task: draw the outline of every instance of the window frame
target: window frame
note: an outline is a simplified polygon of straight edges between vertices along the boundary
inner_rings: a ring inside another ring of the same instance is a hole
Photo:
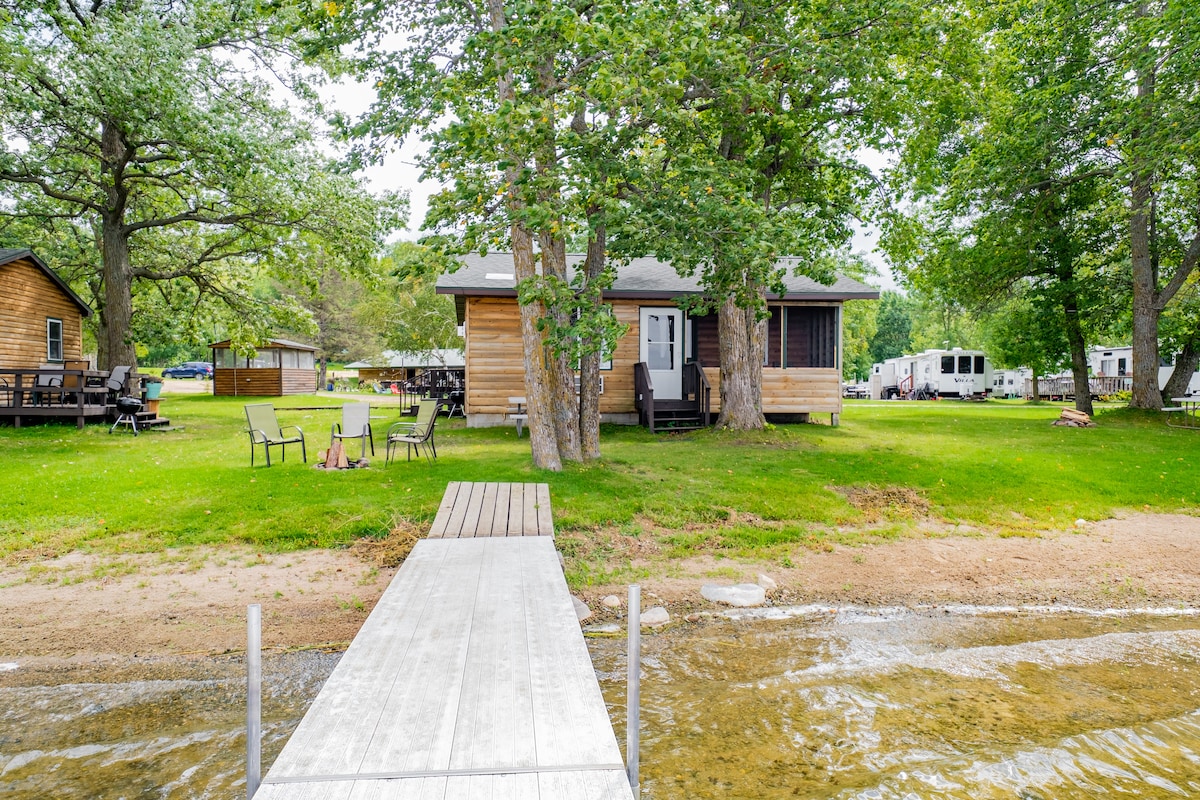
[[[64,360],[64,331],[63,320],[60,318],[46,317],[46,332],[47,362],[62,363]],[[53,325],[57,325],[58,334],[56,339],[51,333]],[[53,350],[53,345],[57,343],[58,352],[56,357]]]

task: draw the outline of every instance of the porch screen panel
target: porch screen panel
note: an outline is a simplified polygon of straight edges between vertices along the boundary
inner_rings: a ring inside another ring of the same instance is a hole
[[[837,339],[836,309],[832,307],[813,307],[791,306],[786,308],[785,326],[786,338],[785,368],[836,368]]]
[[[767,322],[767,337],[766,335],[764,366],[777,368],[783,365],[783,309],[779,306],[769,306],[770,317]]]
[[[702,316],[694,316],[690,318],[692,324],[694,357],[703,367],[716,367],[720,364],[719,341],[718,337],[719,331],[718,319],[715,313]]]

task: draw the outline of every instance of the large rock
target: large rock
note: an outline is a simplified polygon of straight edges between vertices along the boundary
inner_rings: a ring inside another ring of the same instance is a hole
[[[729,586],[722,586],[714,584],[707,584],[702,587],[701,593],[704,598],[712,601],[740,607],[750,607],[762,605],[765,601],[765,590],[759,585],[746,583]]]
[[[667,624],[670,620],[669,614],[666,609],[659,606],[655,606],[648,609],[641,613],[640,618],[640,624],[644,627],[660,627]]]
[[[575,611],[577,615],[578,621],[582,622],[591,617],[592,613],[588,606],[576,597],[572,596],[572,599]]]
[[[607,595],[601,599],[601,603],[606,607],[611,609],[620,608],[622,605],[622,599],[616,595]]]
[[[757,580],[757,584],[763,588],[767,592],[773,591],[777,589],[778,585],[776,581],[768,575],[764,573],[760,573]]]

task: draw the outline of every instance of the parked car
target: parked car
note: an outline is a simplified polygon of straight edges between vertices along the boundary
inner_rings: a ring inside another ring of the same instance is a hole
[[[175,378],[186,378],[205,379],[213,377],[213,364],[205,362],[185,362],[184,364],[164,369],[162,373],[164,377]]]
[[[852,384],[845,384],[843,388],[843,398],[864,399],[869,398],[870,394],[870,387],[868,383],[856,383]]]

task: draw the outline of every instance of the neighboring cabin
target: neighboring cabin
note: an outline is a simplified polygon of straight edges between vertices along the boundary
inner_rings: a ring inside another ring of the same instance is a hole
[[[282,339],[272,339],[257,347],[256,355],[248,358],[237,354],[228,340],[208,345],[212,349],[214,370],[213,393],[217,396],[277,396],[312,393],[317,390],[317,371],[315,365],[316,347]]]
[[[713,389],[713,411],[719,411],[719,348],[717,315],[694,316],[681,309],[675,299],[702,293],[695,279],[680,277],[670,264],[645,257],[620,268],[615,284],[604,296],[618,321],[630,328],[601,368],[600,412],[603,420],[636,425],[638,417],[635,405],[635,363],[648,363],[656,401],[681,398],[683,365],[699,361]],[[785,295],[769,297],[768,342],[763,377],[763,412],[769,416],[803,417],[812,413],[841,414],[842,302],[851,299],[876,299],[879,290],[842,276],[831,286],[788,274]],[[502,424],[511,397],[525,395],[523,352],[511,254],[464,257],[461,270],[438,277],[437,292],[454,296],[459,324],[464,326],[466,357],[466,413],[470,427]],[[571,266],[582,263],[582,254],[567,257]],[[790,271],[796,264],[789,258],[784,265]]]
[[[68,362],[77,362],[82,359],[82,320],[92,314],[91,309],[39,258],[30,249],[0,249],[0,369],[25,369],[45,366],[61,368]]]

